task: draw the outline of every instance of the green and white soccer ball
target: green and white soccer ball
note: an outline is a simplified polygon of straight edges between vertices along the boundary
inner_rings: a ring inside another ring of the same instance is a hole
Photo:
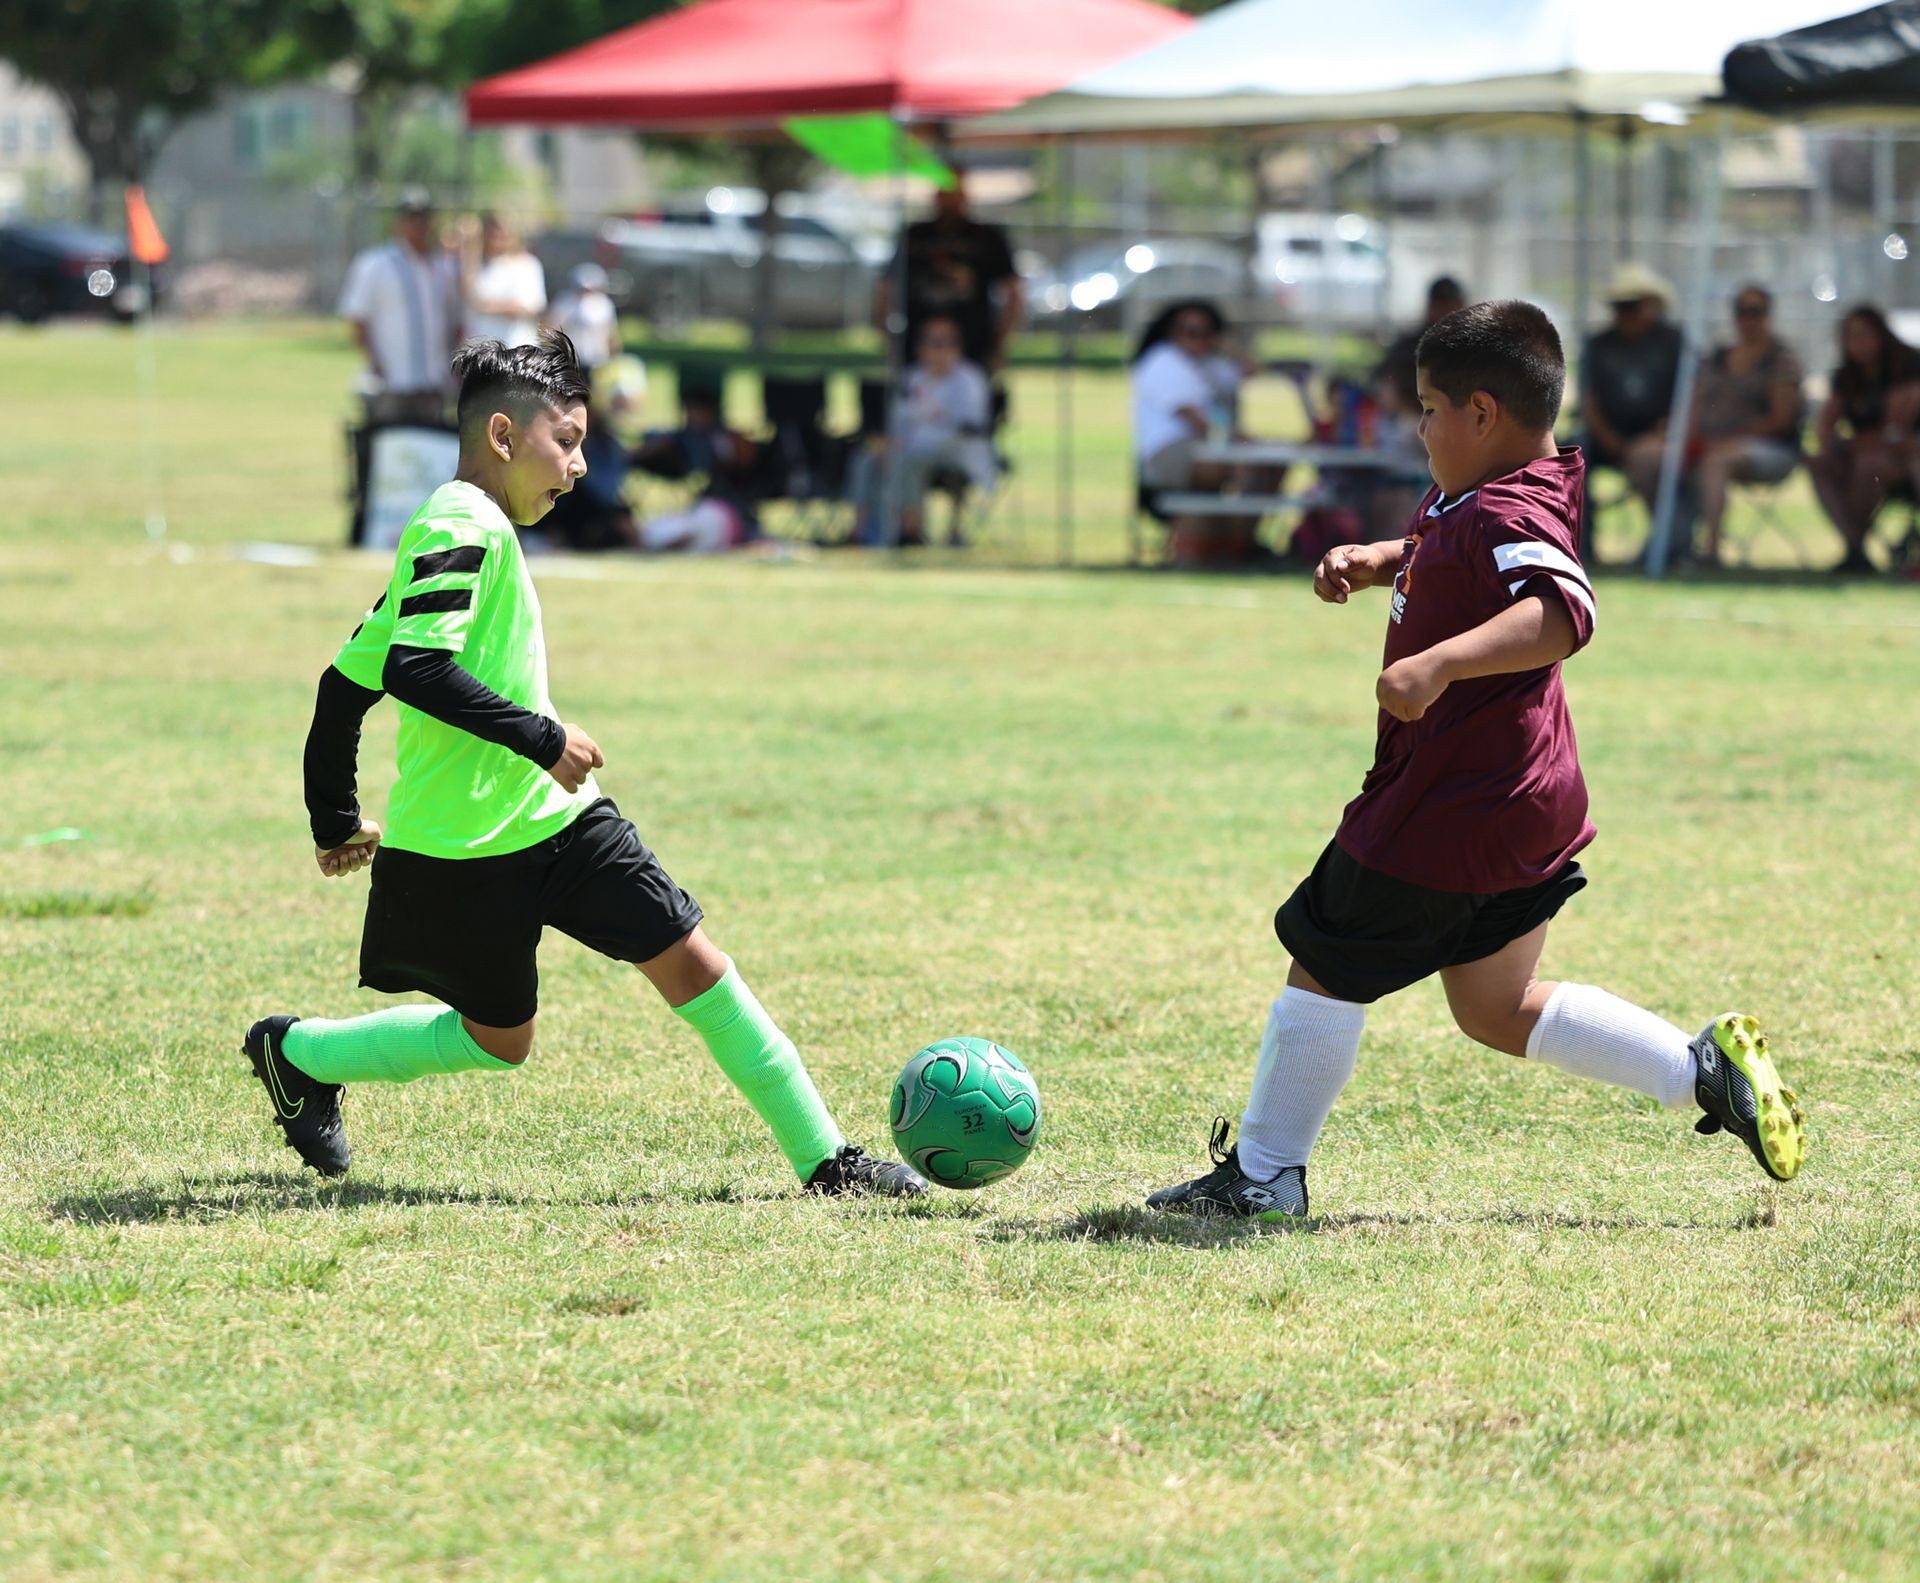
[[[1031,1074],[1017,1056],[986,1038],[961,1037],[942,1040],[923,1049],[908,1062],[894,1086],[889,1117],[900,1156],[934,1184],[956,1189],[975,1189],[1013,1173],[1024,1163],[1038,1136],[1042,1115],[1040,1096]]]

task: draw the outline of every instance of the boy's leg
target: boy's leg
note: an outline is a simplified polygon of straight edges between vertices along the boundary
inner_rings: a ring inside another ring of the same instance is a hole
[[[1690,1036],[1665,1020],[1593,986],[1539,981],[1537,969],[1548,927],[1544,923],[1485,959],[1443,969],[1441,979],[1457,1024],[1471,1039],[1517,1057],[1534,1059],[1584,1077],[1635,1089],[1669,1108],[1683,1107],[1692,1096],[1694,1069]]]
[[[1241,1167],[1254,1179],[1267,1180],[1287,1166],[1304,1167],[1335,1101],[1353,1074],[1365,1018],[1364,1006],[1338,999],[1294,962],[1281,998],[1272,1004],[1248,1105],[1240,1124],[1238,1145]]]
[[[1160,1191],[1147,1198],[1148,1208],[1205,1215],[1233,1215],[1271,1220],[1306,1215],[1309,1207],[1304,1167],[1330,1110],[1353,1071],[1365,1018],[1365,1006],[1336,998],[1295,961],[1280,999],[1273,1003],[1263,1037],[1249,1103],[1243,1115],[1237,1145],[1225,1146],[1226,1121],[1220,1118],[1211,1146],[1217,1169],[1202,1177]]]
[[[722,1070],[765,1123],[802,1182],[819,1192],[871,1192],[908,1197],[924,1190],[925,1182],[905,1166],[874,1159],[844,1139],[789,1039],[768,1015],[729,958],[696,925],[690,933],[660,954],[636,964],[680,1018],[697,1031]]]
[[[342,1021],[270,1016],[251,1025],[242,1047],[268,1094],[288,1145],[323,1176],[344,1176],[351,1160],[338,1100],[346,1082],[407,1082],[431,1073],[448,1074],[464,1070],[510,1070],[524,1060],[532,1040],[532,1021],[505,1030],[472,1023],[449,1007],[408,1005]]]
[[[531,1048],[534,1024],[531,1019],[511,1028],[498,1028],[478,1023],[445,1006],[404,1005],[346,1020],[306,1019],[289,1026],[281,1042],[287,1061],[324,1083],[373,1082],[407,1083],[428,1075],[450,1075],[464,1070],[508,1070],[523,1063]]]
[[[1745,1142],[1768,1173],[1784,1181],[1796,1174],[1805,1155],[1805,1122],[1793,1093],[1780,1082],[1754,1018],[1733,1014],[1720,1015],[1696,1038],[1656,1015],[1594,986],[1538,980],[1537,967],[1548,926],[1543,924],[1486,959],[1444,969],[1441,977],[1457,1022],[1470,1038],[1511,1055],[1540,1061],[1576,1075],[1635,1089],[1668,1108],[1682,1108],[1692,1099],[1704,1110],[1700,1131],[1729,1130]]]

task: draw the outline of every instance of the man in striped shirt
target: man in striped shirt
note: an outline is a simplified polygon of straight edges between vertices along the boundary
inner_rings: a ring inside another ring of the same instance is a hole
[[[410,189],[395,209],[393,241],[358,254],[350,266],[339,305],[366,357],[369,382],[365,394],[368,420],[375,424],[416,424],[436,426],[445,422],[452,392],[447,369],[459,329],[459,275],[455,259],[437,244],[431,200],[424,191]]]

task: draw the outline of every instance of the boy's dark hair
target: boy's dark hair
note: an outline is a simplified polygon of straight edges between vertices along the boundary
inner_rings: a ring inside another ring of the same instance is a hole
[[[1456,405],[1464,404],[1475,391],[1485,391],[1520,424],[1532,431],[1551,431],[1559,416],[1565,385],[1565,363],[1559,334],[1548,317],[1539,307],[1521,300],[1497,300],[1467,306],[1434,323],[1420,339],[1415,360],[1431,385]]]
[[[460,383],[456,416],[462,436],[483,428],[493,412],[505,411],[520,423],[539,408],[560,409],[588,403],[592,387],[569,337],[559,330],[542,330],[538,344],[509,348],[497,340],[473,340],[460,347],[451,361],[451,370]]]

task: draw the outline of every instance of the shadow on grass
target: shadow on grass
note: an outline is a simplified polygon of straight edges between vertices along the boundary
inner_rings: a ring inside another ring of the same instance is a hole
[[[1129,1205],[1091,1208],[1056,1221],[1001,1220],[986,1230],[990,1240],[1008,1242],[1044,1240],[1102,1243],[1143,1242],[1203,1248],[1230,1247],[1251,1238],[1407,1228],[1431,1229],[1452,1226],[1492,1226],[1544,1232],[1747,1231],[1775,1224],[1771,1216],[1750,1211],[1735,1219],[1718,1221],[1507,1209],[1459,1215],[1413,1214],[1389,1211],[1312,1216],[1268,1222],[1168,1214]]]
[[[460,1205],[499,1207],[546,1202],[501,1192],[398,1185],[356,1180],[328,1184],[312,1178],[255,1171],[202,1179],[184,1179],[171,1186],[148,1185],[67,1195],[53,1200],[46,1206],[50,1218],[93,1225],[140,1224],[179,1221],[208,1223],[248,1213],[390,1205],[415,1206]]]
[[[327,1183],[311,1176],[251,1171],[206,1178],[183,1178],[171,1185],[150,1184],[67,1195],[51,1200],[45,1208],[50,1219],[90,1225],[147,1224],[171,1222],[210,1223],[256,1213],[347,1210],[371,1206],[509,1208],[631,1208],[654,1205],[737,1206],[804,1202],[794,1191],[759,1191],[735,1181],[710,1181],[668,1192],[653,1190],[579,1197],[394,1184],[358,1179]],[[913,1219],[979,1219],[984,1212],[973,1202],[855,1200],[861,1207]]]

